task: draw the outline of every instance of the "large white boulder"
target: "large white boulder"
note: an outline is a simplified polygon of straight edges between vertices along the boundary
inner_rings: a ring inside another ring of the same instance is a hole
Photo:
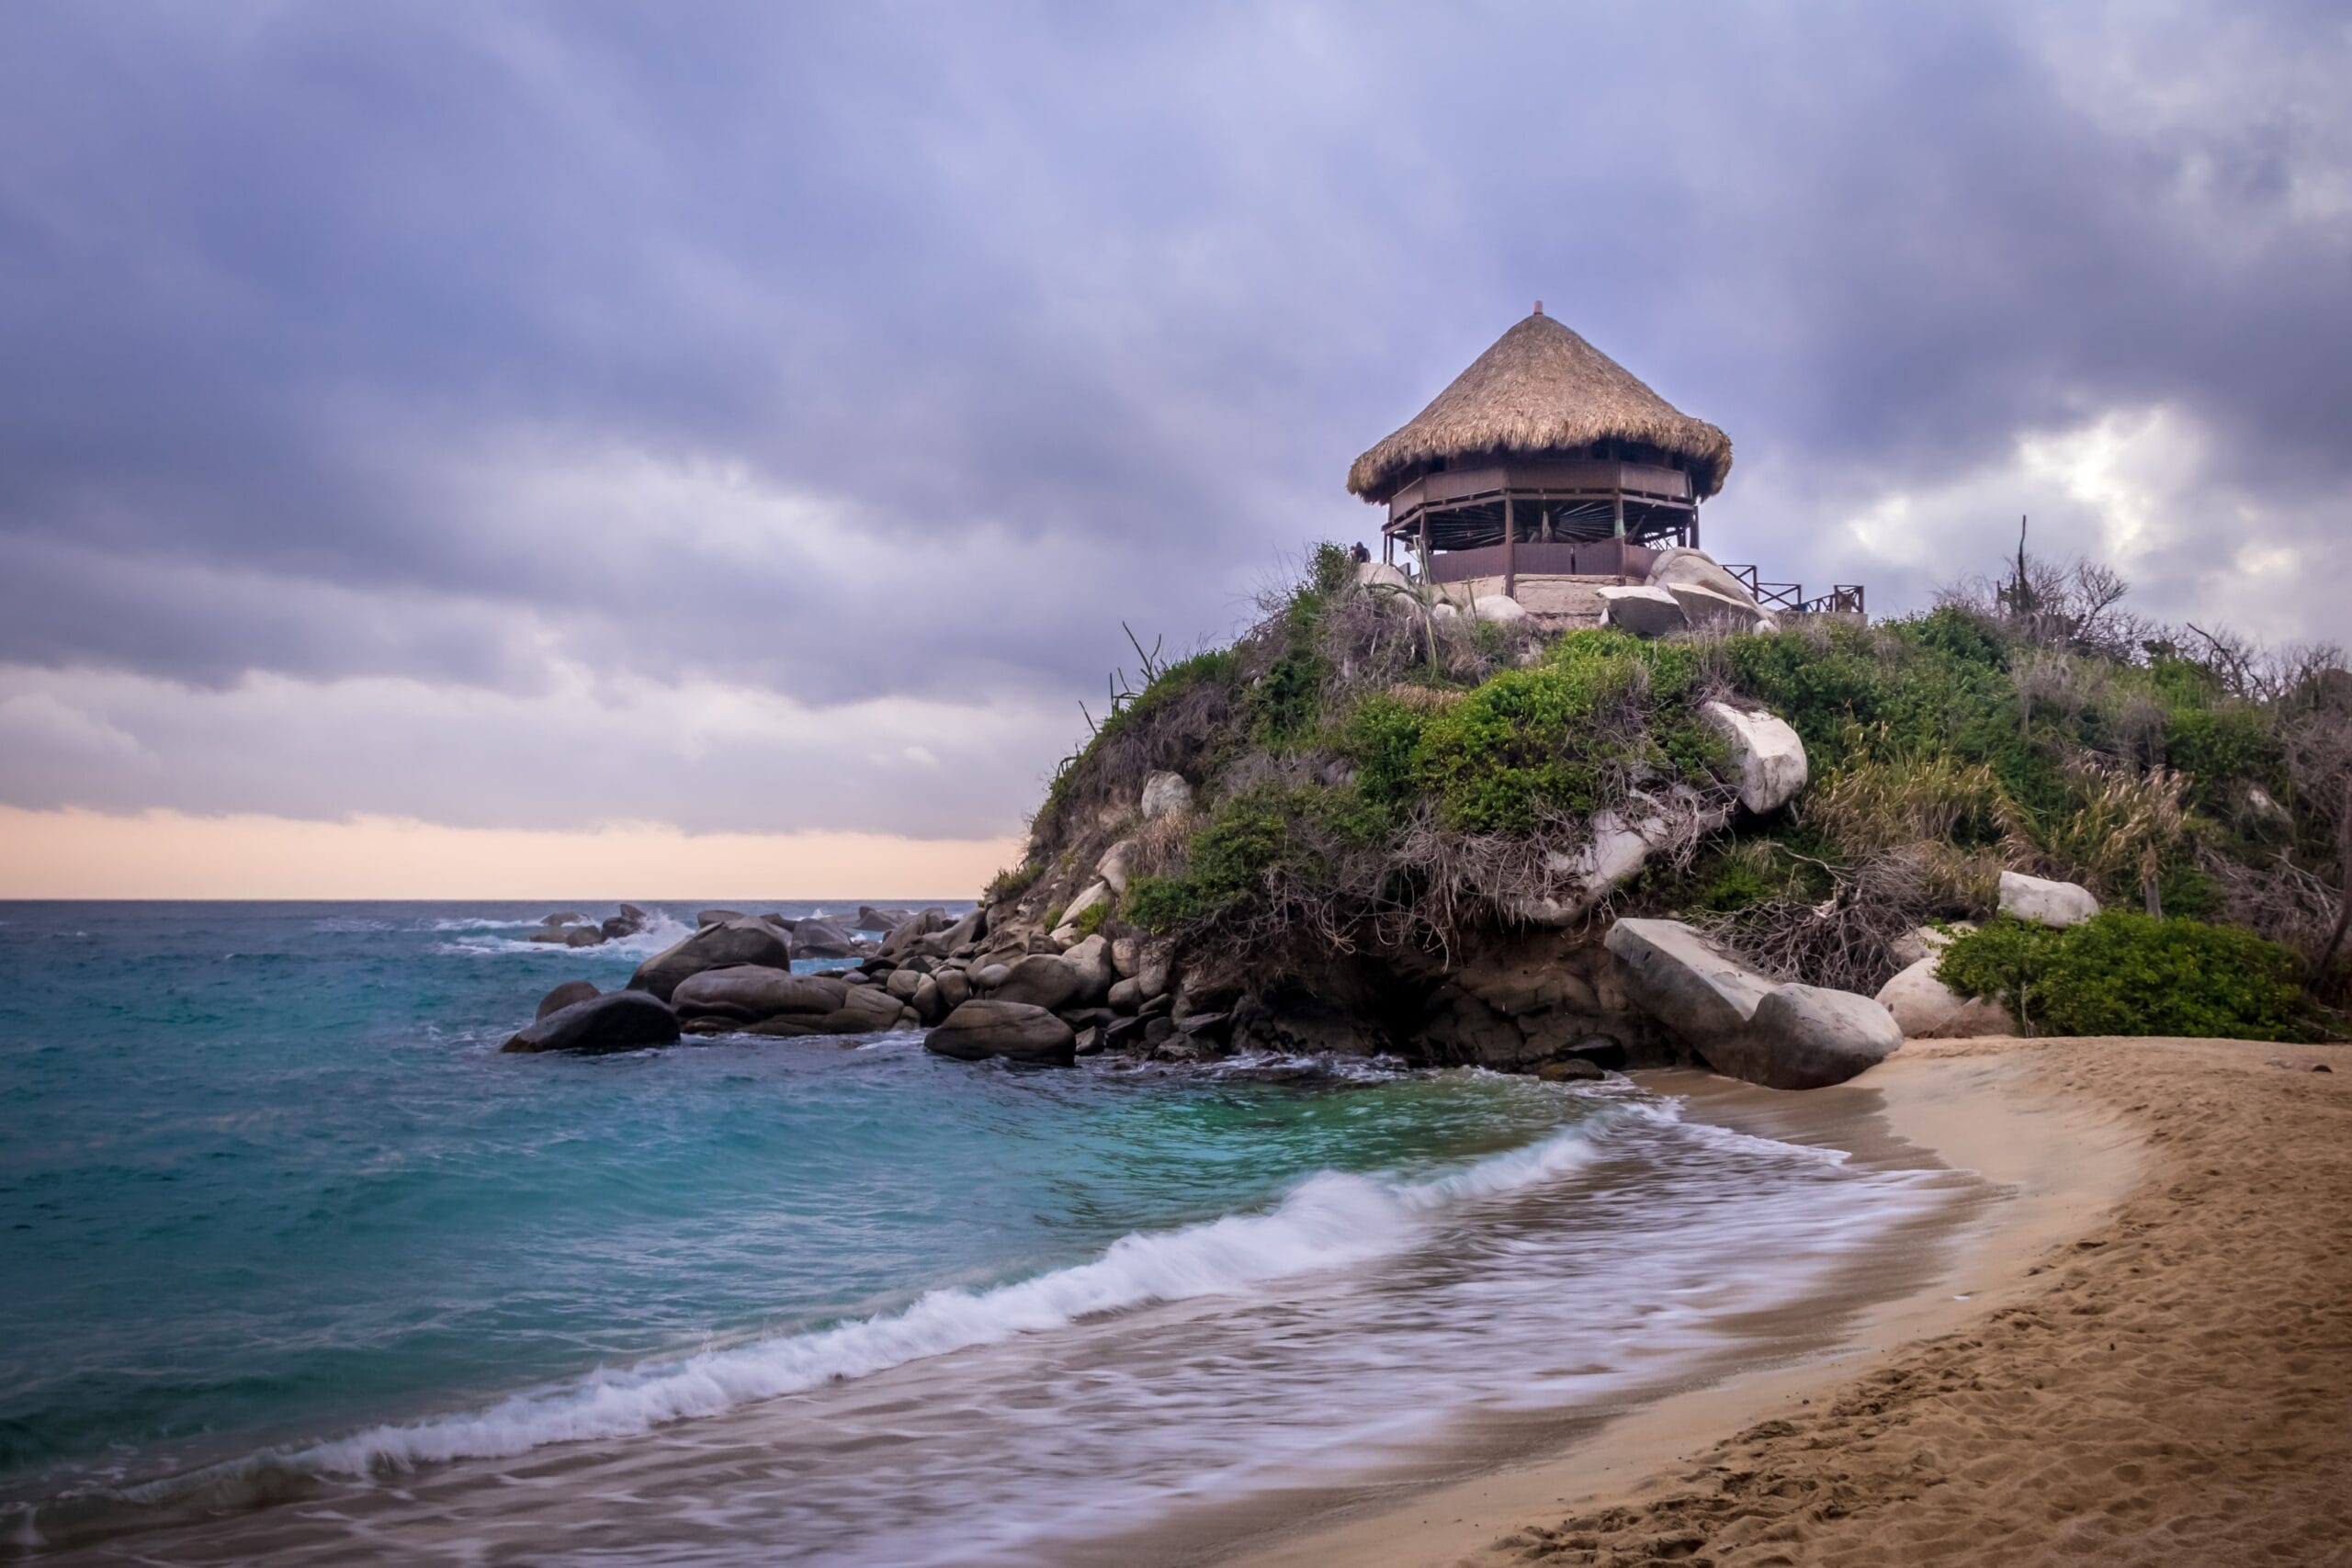
[[[1840,1082],[1869,1067],[1900,1046],[1904,1036],[1889,1011],[1871,998],[1821,987],[1774,982],[1708,942],[1698,931],[1678,920],[1626,919],[1613,926],[1604,943],[1617,960],[1626,996],[1722,1073],[1771,1088],[1805,1089]]]
[[[1772,1089],[1799,1089],[1824,1087],[1848,1080],[1900,1048],[1905,1037],[1890,1012],[1873,998],[1845,991],[1786,983],[1775,987],[1760,1001],[1745,1032],[1704,1053],[1716,1070]]]
[[[1503,625],[1512,625],[1524,620],[1528,613],[1516,599],[1504,594],[1480,596],[1475,600],[1473,609],[1476,618]]]
[[[1704,1055],[1711,1043],[1733,1037],[1744,1029],[1774,983],[1716,948],[1688,924],[1674,920],[1632,919],[1616,920],[1603,943],[1617,959],[1628,998]]]
[[[1129,877],[1138,846],[1134,839],[1124,839],[1113,844],[1099,860],[1096,869],[1098,876],[1116,894],[1123,895],[1126,892]]]
[[[1760,815],[1784,806],[1804,789],[1808,778],[1808,761],[1801,739],[1788,724],[1768,712],[1747,712],[1722,702],[1710,702],[1702,708],[1701,719],[1729,739],[1741,776],[1739,801],[1750,811]]]
[[[1879,992],[1876,1000],[1890,1013],[1905,1039],[1967,1038],[2014,1033],[2015,1025],[2005,1009],[1994,1001],[1962,997],[1936,976],[1939,954],[1931,954],[1909,965],[1890,979]]]
[[[1154,820],[1175,812],[1189,810],[1192,801],[1192,787],[1180,774],[1165,772],[1150,773],[1144,782],[1140,801],[1141,814],[1146,820]]]
[[[2019,919],[2052,927],[2069,927],[2086,922],[2098,914],[2101,908],[2094,896],[2079,885],[2003,871],[1999,885],[1999,907],[2001,911]]]
[[[1410,580],[1400,569],[1387,563],[1368,561],[1358,564],[1355,569],[1355,581],[1362,587],[1368,589],[1410,590]]]
[[[1641,637],[1656,637],[1688,629],[1689,620],[1675,593],[1666,589],[1645,586],[1600,587],[1597,592],[1604,606],[1607,623]]]
[[[1701,550],[1675,546],[1659,552],[1646,578],[1648,586],[1666,588],[1683,586],[1703,588],[1728,598],[1754,604],[1753,598],[1742,581]]]
[[[1665,589],[1675,600],[1692,627],[1743,631],[1754,628],[1767,617],[1759,606],[1743,594],[1735,597],[1698,584],[1673,583]]]

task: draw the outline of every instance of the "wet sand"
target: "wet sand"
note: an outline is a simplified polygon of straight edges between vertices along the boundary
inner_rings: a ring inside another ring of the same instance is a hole
[[[1795,1365],[1758,1365],[1591,1427],[1569,1442],[1525,1451],[1473,1480],[1398,1490],[1388,1502],[1302,1521],[1216,1559],[1283,1568],[1317,1564],[1718,1564],[2352,1563],[2352,1083],[2343,1052],[2233,1042],[1992,1040],[1915,1045],[1847,1089],[1776,1099],[1791,1127],[1841,1113],[1833,1096],[1875,1095],[1890,1131],[2008,1188],[1944,1267],[1860,1315],[1837,1345]],[[1176,1534],[1136,1560],[1193,1560],[1201,1542]]]

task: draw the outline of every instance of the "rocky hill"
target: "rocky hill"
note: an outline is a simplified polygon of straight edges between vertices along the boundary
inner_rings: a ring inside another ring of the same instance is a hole
[[[1740,1048],[1695,1023],[1632,972],[1609,933],[1627,917],[1689,928],[1718,970],[1751,976],[1747,1009],[1776,987],[1877,996],[1917,1033],[2010,1024],[2106,1032],[2304,1033],[2330,1029],[2343,994],[2344,891],[2352,863],[2352,683],[2331,649],[2276,657],[2192,630],[2171,633],[2128,616],[2107,573],[2020,561],[2014,575],[1915,617],[1872,626],[1825,616],[1778,623],[1749,604],[1702,615],[1689,588],[1726,598],[1713,579],[1619,590],[1606,627],[1555,632],[1483,603],[1472,614],[1331,547],[1236,645],[1145,671],[1051,781],[1023,863],[987,889],[983,960],[1101,952],[1112,980],[1082,1017],[1097,1042],[1182,1056],[1248,1047],[1388,1050],[1417,1058],[1516,1068],[1731,1058]],[[2092,985],[2089,950],[2130,985]]]

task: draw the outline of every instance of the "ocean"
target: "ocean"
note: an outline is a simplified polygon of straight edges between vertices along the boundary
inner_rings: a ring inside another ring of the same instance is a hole
[[[685,934],[694,904],[665,904],[642,936],[584,951],[523,941],[547,909],[591,904],[0,903],[0,1551],[55,1561],[904,1563],[1119,1560],[1137,1532],[1274,1495],[1323,1498],[1443,1472],[1535,1429],[1684,1383],[1757,1345],[1757,1317],[1811,1299],[1864,1300],[1877,1248],[1970,1202],[1965,1176],[1724,1124],[1654,1079],[1570,1085],[1374,1060],[1249,1059],[1175,1069],[1094,1057],[1068,1071],[931,1058],[912,1032],[843,1040],[714,1039],[605,1058],[501,1055],[498,1046],[560,980],[620,986],[639,961]],[[1835,1331],[1834,1315],[1767,1345],[1770,1355],[1804,1355]],[[850,900],[741,905],[797,915],[857,907]]]

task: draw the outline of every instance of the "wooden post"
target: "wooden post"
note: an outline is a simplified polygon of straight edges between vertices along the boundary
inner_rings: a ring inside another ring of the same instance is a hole
[[[1625,562],[1625,525],[1623,490],[1619,489],[1614,496],[1614,533],[1617,575],[1621,584],[1627,581]]]
[[[1690,515],[1688,532],[1688,547],[1693,550],[1701,549],[1700,514],[1697,507],[1694,503]]]
[[[1428,570],[1430,562],[1429,544],[1429,525],[1428,513],[1425,506],[1419,518],[1419,553],[1424,570]],[[1433,570],[1430,573],[1433,578]]]
[[[1505,592],[1506,597],[1515,597],[1515,515],[1513,499],[1507,494],[1505,498],[1505,537],[1504,541]]]

